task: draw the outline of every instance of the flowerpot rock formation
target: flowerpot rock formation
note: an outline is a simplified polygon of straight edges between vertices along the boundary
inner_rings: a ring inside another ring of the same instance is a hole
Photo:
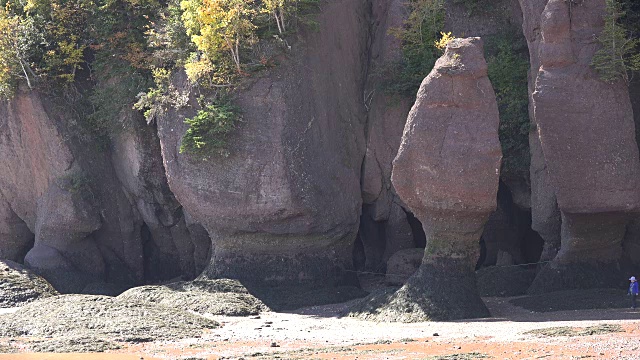
[[[480,250],[478,243],[485,224],[491,212],[495,210],[502,154],[498,137],[499,115],[494,92],[487,75],[487,67],[483,53],[483,43],[480,38],[452,39],[430,74],[422,83],[415,103],[408,117],[399,152],[393,163],[392,182],[400,198],[423,224],[427,242],[421,266],[405,285],[376,310],[381,320],[404,321],[445,320],[490,316],[477,291],[474,271]]]

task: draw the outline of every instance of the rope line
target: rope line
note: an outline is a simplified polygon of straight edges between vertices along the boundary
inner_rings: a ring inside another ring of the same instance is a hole
[[[350,272],[360,274],[381,275],[388,276],[407,277],[407,274],[402,274],[384,273],[367,271],[347,270],[343,270],[346,272]],[[505,268],[514,267],[518,267],[534,265],[543,264],[551,262],[550,259],[549,261],[545,261],[532,263],[521,264],[511,265],[499,265],[501,266],[495,265],[491,267]]]

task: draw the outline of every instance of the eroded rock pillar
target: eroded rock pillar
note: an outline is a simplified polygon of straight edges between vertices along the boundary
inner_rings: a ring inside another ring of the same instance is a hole
[[[544,155],[550,182],[554,190],[562,217],[561,247],[554,260],[539,273],[530,290],[534,293],[573,288],[610,286],[623,277],[618,271],[625,228],[629,214],[636,210],[639,202],[638,183],[640,168],[632,110],[627,87],[622,80],[613,83],[603,82],[591,65],[593,56],[599,48],[596,38],[604,26],[605,0],[585,1],[578,5],[562,0],[549,0],[541,17],[540,66],[532,99],[540,144]]]
[[[414,314],[411,321],[483,317],[489,314],[477,291],[474,270],[480,251],[478,242],[490,213],[495,210],[502,154],[498,137],[499,115],[494,92],[487,76],[487,67],[483,54],[483,43],[480,38],[454,39],[449,43],[445,52],[421,86],[405,127],[401,146],[393,165],[392,180],[399,196],[422,223],[428,241],[420,268],[392,298],[388,309],[409,308]]]

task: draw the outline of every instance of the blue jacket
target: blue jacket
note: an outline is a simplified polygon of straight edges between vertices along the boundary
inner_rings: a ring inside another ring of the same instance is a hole
[[[629,294],[633,294],[638,295],[639,290],[638,286],[638,282],[634,281],[633,283],[632,281],[629,287]]]

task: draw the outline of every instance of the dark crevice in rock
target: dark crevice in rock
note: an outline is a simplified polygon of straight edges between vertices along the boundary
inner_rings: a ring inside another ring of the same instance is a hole
[[[521,246],[523,250],[524,262],[529,264],[536,263],[540,261],[543,248],[544,244],[544,241],[538,233],[529,227],[526,232],[521,241],[522,241]],[[530,212],[529,215],[529,220],[530,218]]]
[[[4,259],[23,264],[26,253],[33,248],[35,241],[35,234],[31,231],[26,223],[14,212],[9,203],[6,201],[0,192],[0,241],[2,241],[2,246],[0,246],[0,259]]]
[[[407,218],[411,228],[416,249],[417,248],[426,248],[426,235],[422,224],[418,218],[414,216],[411,212],[407,212]]]
[[[482,266],[503,265],[511,265],[537,262],[540,258],[543,242],[539,235],[531,229],[531,210],[523,209],[516,205],[509,189],[504,183],[500,182],[497,200],[498,208],[490,217],[481,238],[482,261],[478,264]]]
[[[178,254],[167,254],[162,252],[155,242],[147,224],[143,224],[141,227],[141,237],[143,246],[144,262],[145,283],[151,284],[178,278],[182,275],[180,270],[179,263],[176,258]]]
[[[373,205],[364,204],[361,217],[360,225],[360,229],[354,250],[354,264],[361,264],[359,269],[381,273],[387,272],[387,262],[393,255],[399,251],[416,248],[424,248],[426,245],[426,236],[419,220],[409,212],[400,208],[397,217],[384,220],[376,221],[373,214]]]
[[[370,212],[371,205],[364,204],[363,207],[360,223],[360,238],[362,243],[365,256],[365,264],[364,269],[371,271],[382,271],[384,267],[383,260],[383,256],[386,245],[385,231],[386,221],[376,221],[371,217]]]
[[[356,238],[354,245],[352,254],[354,267],[355,271],[361,271],[365,270],[366,262],[365,246],[363,242],[361,233],[359,232]]]

